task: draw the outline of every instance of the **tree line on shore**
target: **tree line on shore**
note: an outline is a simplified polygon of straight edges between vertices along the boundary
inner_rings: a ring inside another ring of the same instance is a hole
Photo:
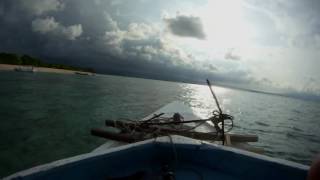
[[[0,53],[0,64],[20,65],[28,65],[36,67],[43,67],[52,68],[69,70],[78,71],[90,72],[94,73],[94,69],[90,68],[82,68],[66,65],[60,64],[56,64],[46,63],[42,61],[39,59],[32,57],[28,55],[24,55],[20,56],[16,54],[10,53]]]

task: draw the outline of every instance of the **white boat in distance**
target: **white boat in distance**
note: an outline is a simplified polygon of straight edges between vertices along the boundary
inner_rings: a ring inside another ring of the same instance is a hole
[[[18,72],[32,72],[32,73],[37,71],[36,68],[35,68],[32,66],[19,66],[21,67],[16,67],[14,70]]]

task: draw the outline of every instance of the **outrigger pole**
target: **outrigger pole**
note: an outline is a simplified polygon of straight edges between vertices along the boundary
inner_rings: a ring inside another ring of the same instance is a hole
[[[213,95],[213,97],[218,108],[219,112],[219,117],[222,122],[222,143],[224,146],[225,142],[224,127],[224,124],[223,113],[218,101],[218,100],[212,88],[210,81],[208,79],[206,80],[212,95]]]

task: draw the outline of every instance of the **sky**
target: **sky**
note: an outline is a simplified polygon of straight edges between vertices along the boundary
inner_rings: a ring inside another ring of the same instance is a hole
[[[52,62],[76,65],[95,68],[97,72],[129,75],[142,77],[191,82],[205,82],[205,78],[209,78],[215,83],[229,86],[310,97],[320,97],[320,74],[318,70],[320,66],[320,0],[266,0],[262,1],[252,0],[115,0],[0,0],[0,52],[9,52],[30,55],[43,58]]]

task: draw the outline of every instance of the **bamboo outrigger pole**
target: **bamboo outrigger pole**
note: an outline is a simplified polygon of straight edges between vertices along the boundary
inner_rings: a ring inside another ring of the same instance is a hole
[[[210,81],[208,79],[206,80],[212,95],[213,95],[213,97],[218,108],[219,112],[219,117],[222,121],[222,143],[224,146],[225,141],[224,128],[224,119],[222,117],[223,115],[222,110],[220,106],[217,98],[212,88]]]

